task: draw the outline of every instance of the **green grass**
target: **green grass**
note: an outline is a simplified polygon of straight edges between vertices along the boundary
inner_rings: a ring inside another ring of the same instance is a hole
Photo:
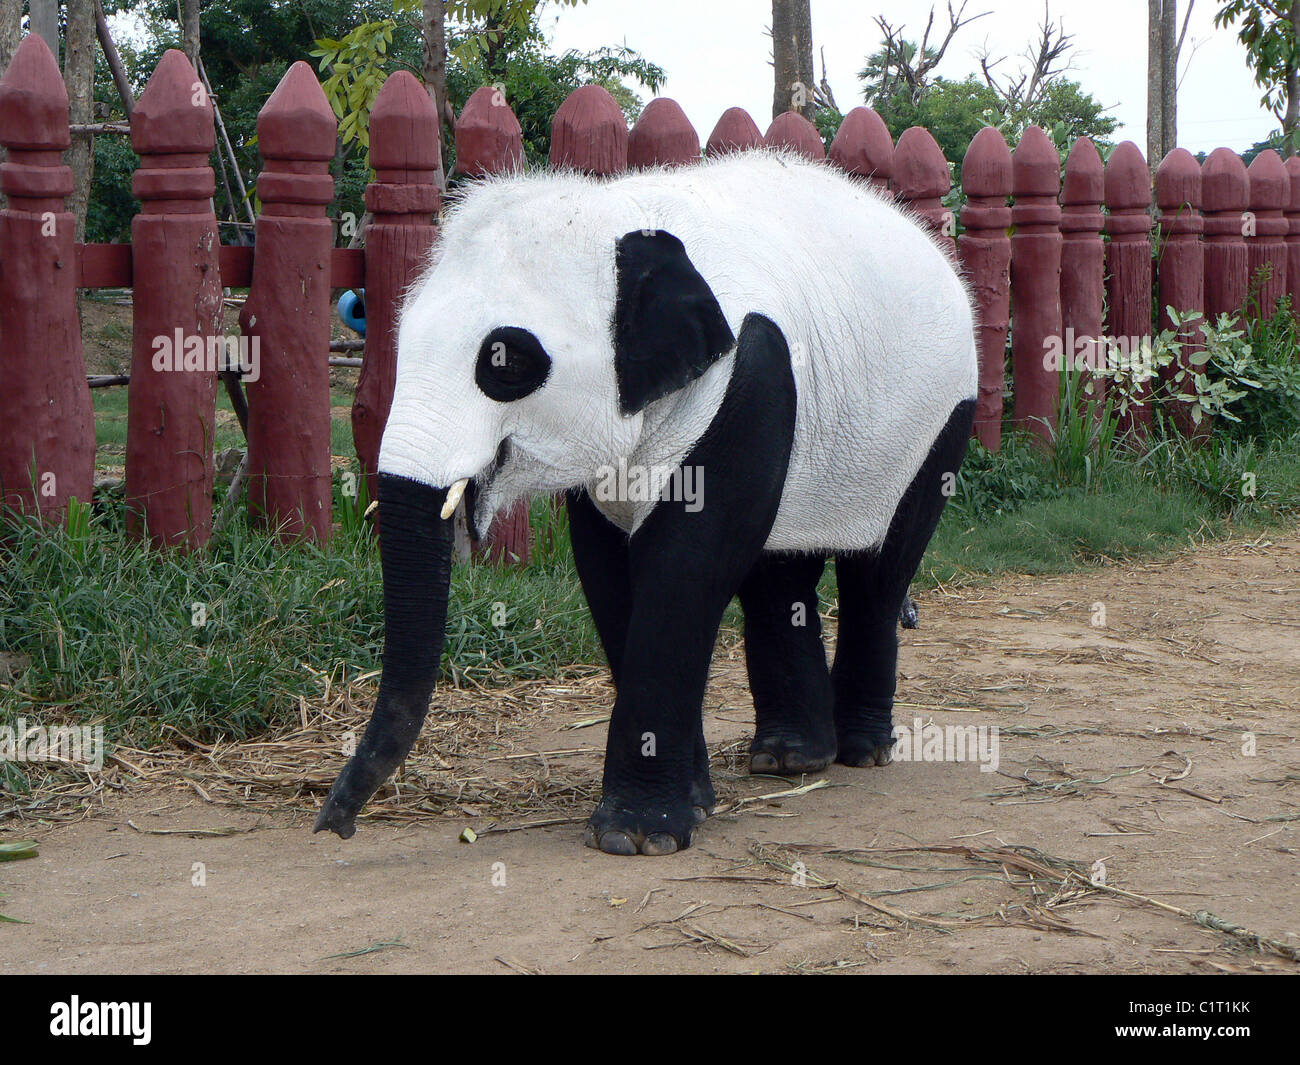
[[[201,739],[245,737],[293,720],[298,698],[319,696],[326,673],[337,681],[379,667],[382,644],[382,584],[377,550],[369,527],[337,537],[327,550],[303,546],[286,549],[237,518],[204,556],[153,552],[125,538],[120,508],[101,509],[83,534],[12,525],[0,554],[7,578],[0,587],[0,651],[23,664],[0,688],[0,724],[22,715],[105,725],[109,739],[151,743],[169,725]],[[467,675],[488,685],[526,677],[559,676],[581,664],[601,661],[599,647],[573,568],[565,528],[545,501],[533,511],[540,543],[535,564],[523,570],[459,564],[454,572],[443,681],[453,683]]]

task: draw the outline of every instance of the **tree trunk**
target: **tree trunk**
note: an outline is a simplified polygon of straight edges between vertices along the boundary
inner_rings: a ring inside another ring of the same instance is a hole
[[[1164,89],[1163,0],[1148,0],[1148,61],[1147,84],[1147,161],[1153,172],[1161,160],[1164,131]]]
[[[454,113],[447,98],[446,75],[447,62],[445,32],[445,5],[443,0],[423,0],[422,24],[423,38],[422,61],[422,76],[427,90],[432,98],[439,126],[440,138],[454,129]],[[445,175],[440,164],[436,180],[439,188],[446,189]],[[440,156],[446,157],[446,143]]]
[[[4,73],[21,39],[22,0],[0,0],[0,77]]]
[[[192,64],[197,68],[200,52],[200,0],[180,0],[181,6],[181,24],[183,49]]]
[[[1171,151],[1177,146],[1177,79],[1178,57],[1178,25],[1177,0],[1163,0],[1161,31],[1162,75],[1162,123],[1161,150],[1158,158],[1150,161],[1155,167]]]
[[[74,124],[90,123],[93,118],[93,91],[96,39],[94,0],[67,0],[66,13],[64,76],[70,102],[70,121]],[[75,218],[76,241],[84,241],[86,219],[93,175],[93,136],[87,132],[73,134],[71,145],[65,154],[65,162],[73,171],[74,190],[66,203]]]
[[[97,33],[103,53],[121,100],[125,116],[129,120],[133,112],[134,106],[133,90],[121,59],[112,37],[100,0],[92,0]]]
[[[30,21],[29,30],[42,38],[49,47],[57,62],[60,56],[59,9],[58,0],[30,0],[29,7]]]
[[[773,118],[787,111],[796,110],[811,120],[815,111],[813,96],[814,79],[810,0],[772,0],[772,27],[774,74]]]
[[[1300,74],[1294,64],[1287,71],[1286,82],[1287,104],[1283,128],[1284,136],[1283,155],[1288,158],[1297,153],[1296,139],[1298,122],[1300,122]],[[1290,15],[1293,40],[1300,41],[1300,0],[1293,0]]]

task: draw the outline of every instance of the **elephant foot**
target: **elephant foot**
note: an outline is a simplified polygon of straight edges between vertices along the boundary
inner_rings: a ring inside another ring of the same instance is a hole
[[[708,815],[705,807],[691,803],[666,808],[662,805],[637,808],[603,799],[588,822],[584,838],[585,845],[609,854],[629,856],[638,854],[660,856],[674,853],[690,846],[692,829]]]
[[[849,726],[837,721],[838,749],[837,761],[842,764],[855,767],[884,766],[890,764],[895,741],[892,730],[891,715],[887,713],[883,722],[879,720]]]
[[[837,757],[837,761],[841,764],[854,767],[885,766],[892,762],[893,742],[885,745],[872,745],[868,744],[857,747],[850,747],[841,751]]]
[[[716,796],[706,769],[703,779],[693,782],[691,790],[692,815],[695,825],[703,823],[712,813],[716,805]]]
[[[750,745],[750,773],[757,774],[796,775],[819,771],[830,765],[836,759],[836,744],[834,739],[812,740],[780,734],[757,734]]]

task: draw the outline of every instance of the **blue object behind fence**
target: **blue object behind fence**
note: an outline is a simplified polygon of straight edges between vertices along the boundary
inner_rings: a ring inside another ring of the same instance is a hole
[[[341,295],[338,301],[337,307],[340,318],[345,325],[362,337],[366,335],[366,318],[364,294],[364,290],[357,291],[349,290]]]

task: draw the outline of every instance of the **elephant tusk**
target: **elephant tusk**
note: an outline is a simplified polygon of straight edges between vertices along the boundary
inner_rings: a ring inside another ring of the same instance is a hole
[[[450,486],[444,503],[441,510],[441,518],[445,520],[452,517],[464,494],[469,482],[468,478],[461,478]]]

